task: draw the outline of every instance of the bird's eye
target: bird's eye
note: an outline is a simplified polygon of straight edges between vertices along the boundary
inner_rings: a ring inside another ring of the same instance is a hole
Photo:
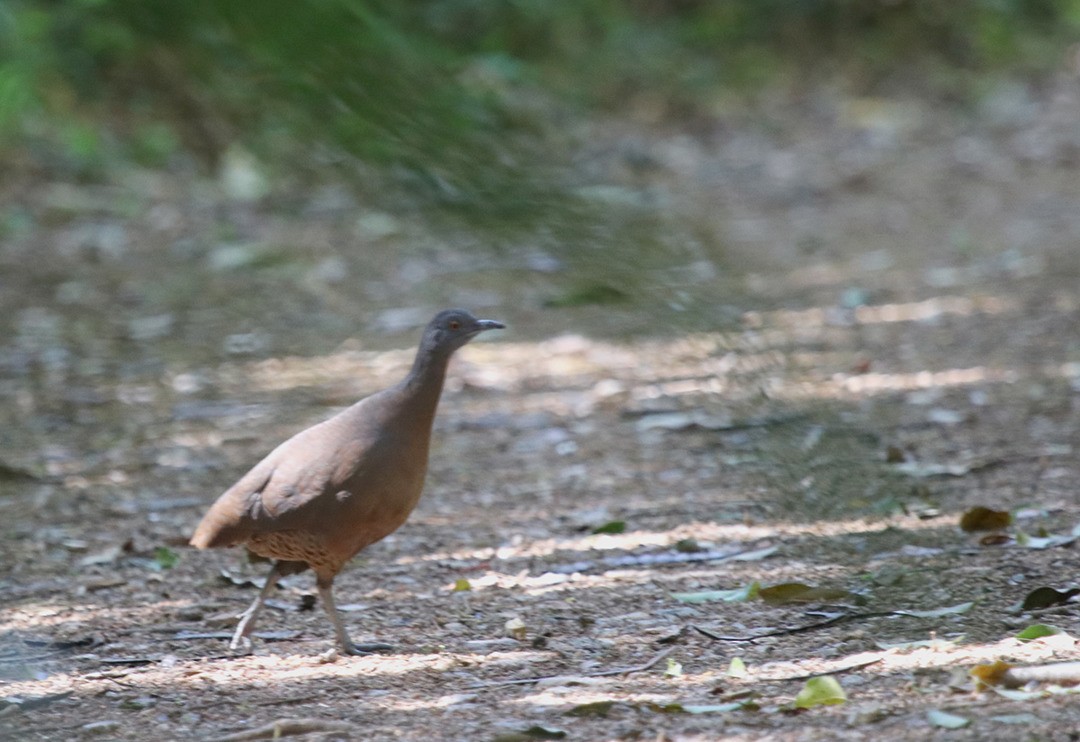
[[[449,324],[449,328],[456,331],[460,328],[460,324],[461,323],[456,320],[452,320]]]

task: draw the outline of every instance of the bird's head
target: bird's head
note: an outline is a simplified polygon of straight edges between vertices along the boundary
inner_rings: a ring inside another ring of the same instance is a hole
[[[463,346],[480,333],[488,330],[506,328],[503,323],[493,320],[476,318],[467,311],[460,309],[448,309],[437,314],[428,325],[425,331],[422,345],[432,350],[451,352]]]

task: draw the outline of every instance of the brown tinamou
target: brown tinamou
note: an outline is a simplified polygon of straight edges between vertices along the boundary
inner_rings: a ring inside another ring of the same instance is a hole
[[[356,655],[389,647],[383,644],[353,645],[331,595],[333,580],[347,562],[362,549],[390,534],[403,524],[418,502],[426,474],[432,425],[450,356],[482,331],[505,327],[501,322],[477,319],[464,310],[443,310],[425,328],[411,371],[400,383],[364,399],[331,418],[301,432],[279,445],[216,501],[199,524],[189,543],[201,549],[242,544],[252,553],[275,561],[260,594],[243,614],[230,643],[230,649],[250,649],[250,635],[265,599],[280,577],[310,569],[315,572],[318,591],[343,652]]]

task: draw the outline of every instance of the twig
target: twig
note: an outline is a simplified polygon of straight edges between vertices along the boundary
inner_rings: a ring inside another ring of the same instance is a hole
[[[666,551],[657,553],[623,555],[590,560],[585,560],[551,567],[547,571],[559,574],[569,574],[600,569],[606,570],[635,567],[655,567],[663,565],[697,562],[714,562],[733,561],[760,551],[764,551],[763,547],[759,547],[731,550],[713,550],[687,553]]]
[[[728,636],[720,635],[696,625],[691,625],[690,628],[713,640],[731,642],[752,642],[766,637],[783,636],[825,628],[840,623],[853,620],[882,617],[905,614],[892,611],[879,611],[850,614],[840,614],[832,616],[825,620],[819,622],[765,632],[750,636]]]
[[[582,677],[602,677],[628,674],[647,671],[669,655],[676,648],[672,647],[662,651],[646,662],[640,665],[581,674]],[[514,685],[532,684],[560,677],[564,675],[549,675],[542,676],[481,683],[466,687],[470,690]]]
[[[843,666],[840,666],[832,669],[799,675],[790,676],[786,676],[778,678],[766,678],[770,681],[802,681],[814,678],[846,672],[854,670],[858,670],[881,662],[883,658],[879,657],[874,659],[858,662]]]
[[[641,665],[624,668],[595,672],[586,674],[587,677],[599,677],[630,674],[649,670],[672,652],[675,648],[668,648],[660,652],[647,662]]]

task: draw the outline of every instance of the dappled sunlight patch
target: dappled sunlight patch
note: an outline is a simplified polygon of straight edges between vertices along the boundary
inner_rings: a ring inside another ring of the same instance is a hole
[[[962,641],[936,640],[909,642],[893,647],[830,658],[808,658],[803,660],[766,662],[750,666],[747,676],[740,682],[773,681],[785,680],[811,673],[837,673],[856,666],[860,672],[870,675],[889,675],[929,669],[957,669],[1004,659],[1016,662],[1030,662],[1069,657],[1075,643],[1049,640],[1025,642],[1011,637],[990,643],[970,644]]]
[[[575,685],[559,687],[551,687],[535,691],[510,700],[512,705],[567,711],[593,704],[602,704],[612,699],[613,693]],[[623,688],[615,694],[619,702],[664,704],[670,702],[672,693],[628,692]]]
[[[466,668],[472,671],[488,669],[505,670],[509,668],[530,667],[551,658],[550,653],[524,650],[492,652],[488,654],[411,654],[341,658],[328,662],[318,655],[275,654],[200,661],[174,658],[131,671],[129,677],[138,681],[139,687],[147,690],[160,688],[166,691],[174,686],[221,690],[255,687],[267,687],[272,683],[287,681],[295,683],[330,680],[369,682],[358,686],[358,690],[369,690],[372,679],[408,676],[417,673],[439,673]],[[5,685],[5,694],[30,696],[74,690],[80,694],[93,694],[114,686],[107,669],[100,673],[83,674],[66,672],[55,673],[44,679],[11,682]]]
[[[739,545],[779,537],[828,537],[871,534],[894,529],[921,531],[942,528],[942,519],[926,519],[913,515],[892,517],[887,520],[855,517],[805,523],[781,521],[759,526],[721,524],[697,521],[685,523],[664,531],[633,531],[618,535],[602,534],[576,537],[524,540],[516,545],[427,553],[419,555],[407,554],[399,556],[394,563],[400,565],[448,561],[486,561],[494,559],[501,561],[596,551],[631,551],[647,547],[669,550],[684,539],[693,538],[698,542],[717,544],[717,560],[740,552]]]
[[[764,526],[726,525],[692,522],[664,531],[632,531],[621,534],[600,534],[571,537],[522,540],[520,544],[478,549],[467,549],[450,552],[436,552],[420,555],[404,555],[395,560],[397,564],[408,564],[429,561],[458,560],[508,560],[531,557],[548,556],[564,552],[576,552],[632,550],[644,547],[660,547],[667,549],[687,538],[728,543],[732,553],[738,551],[737,544],[767,538],[776,534],[776,529]],[[724,548],[725,553],[730,549]]]
[[[82,603],[60,602],[55,599],[24,602],[20,605],[6,610],[0,615],[0,631],[32,632],[39,630],[75,624],[97,625],[102,621],[131,625],[143,625],[160,619],[163,613],[189,606],[191,601],[187,598],[176,600],[156,599],[152,603],[132,604],[122,604],[107,606],[96,603]]]
[[[897,374],[871,373],[837,377],[841,390],[855,395],[891,392],[993,383],[1013,383],[1020,377],[1016,371],[1004,369],[995,369],[979,366],[965,369],[950,369],[939,371],[924,371]]]

